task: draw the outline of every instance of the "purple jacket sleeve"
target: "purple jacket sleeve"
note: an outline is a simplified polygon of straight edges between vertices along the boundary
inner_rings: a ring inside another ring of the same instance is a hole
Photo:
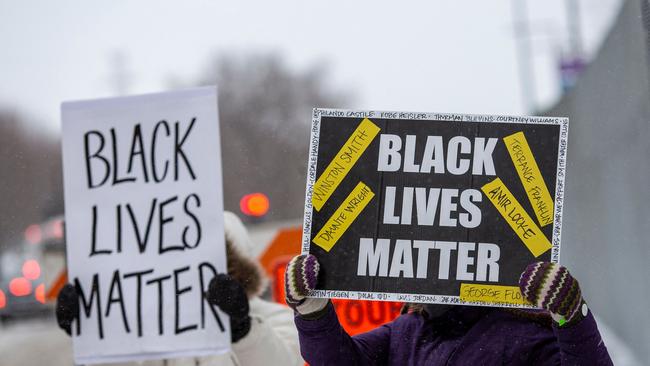
[[[299,335],[300,348],[303,359],[311,365],[366,365],[385,364],[388,359],[388,350],[390,339],[390,323],[363,334],[353,337],[349,336],[341,326],[331,303],[329,302],[325,315],[318,319],[312,320],[303,319],[297,314],[294,319]]]
[[[565,327],[559,327],[554,324],[553,331],[557,340],[556,344],[549,344],[539,353],[538,362],[545,365],[551,364],[562,365],[613,365],[612,361],[598,330],[596,322],[590,310],[588,315],[578,323]]]
[[[565,328],[554,327],[554,331],[557,338],[560,351],[561,365],[614,365],[609,355],[606,347],[602,339],[591,311],[589,311],[586,317],[576,324]]]

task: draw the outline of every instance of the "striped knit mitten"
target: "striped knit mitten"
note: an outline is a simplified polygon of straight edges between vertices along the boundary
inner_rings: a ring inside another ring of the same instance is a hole
[[[286,303],[297,312],[301,315],[306,316],[312,315],[321,312],[327,305],[329,300],[318,298],[307,298],[307,294],[316,287],[319,270],[319,264],[315,256],[308,254],[306,255],[299,255],[295,257],[288,263],[285,274],[285,289]]]
[[[561,326],[578,322],[587,315],[588,309],[582,297],[580,288],[578,282],[569,272],[566,268],[555,263],[543,262],[538,262],[529,265],[522,274],[519,281],[519,286],[523,295],[528,301],[537,306],[548,311],[555,322]]]

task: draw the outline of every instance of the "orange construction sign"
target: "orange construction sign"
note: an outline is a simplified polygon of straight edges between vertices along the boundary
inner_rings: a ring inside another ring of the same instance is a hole
[[[400,313],[403,303],[393,302],[338,299],[333,299],[332,301],[342,327],[351,335],[355,335],[369,331],[379,326],[395,319]],[[273,273],[273,296],[275,301],[279,303],[285,304],[284,276],[287,264],[294,255],[285,255],[275,261],[276,264]]]
[[[273,272],[278,260],[283,260],[284,257],[289,256],[289,259],[296,255],[300,254],[301,247],[302,231],[302,227],[292,227],[279,230],[276,236],[269,244],[264,252],[260,255],[259,260],[260,263],[265,270],[268,276],[273,278],[274,273]]]
[[[402,304],[395,302],[353,300],[333,299],[332,302],[338,315],[339,320],[342,326],[350,335],[354,335],[366,332],[395,319],[400,313]],[[272,291],[273,297],[276,302],[285,304],[284,275],[287,263],[301,251],[302,227],[281,229],[260,257],[260,262],[273,282]]]
[[[51,285],[45,295],[45,301],[49,302],[50,301],[54,301],[57,297],[59,292],[64,286],[67,282],[67,268],[63,268],[55,280]]]

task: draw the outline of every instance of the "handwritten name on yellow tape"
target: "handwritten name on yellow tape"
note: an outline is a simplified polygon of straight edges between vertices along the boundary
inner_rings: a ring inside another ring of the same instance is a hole
[[[553,247],[541,230],[526,212],[514,196],[503,183],[500,178],[498,178],[480,188],[486,195],[506,221],[519,237],[535,257],[537,257]]]
[[[475,284],[461,283],[459,296],[462,301],[493,303],[519,304],[518,305],[530,304],[523,296],[518,286],[485,285],[479,284]]]
[[[320,176],[313,187],[312,200],[313,207],[318,211],[320,210],[345,177],[379,132],[381,129],[365,117],[356,129],[341,148],[333,159]]]
[[[375,195],[370,188],[360,181],[322,228],[313,240],[313,242],[328,252],[329,252],[349,227],[372,199]]]
[[[533,207],[536,216],[541,227],[548,225],[553,223],[553,208],[554,204],[548,189],[545,183],[529,145],[523,132],[519,132],[503,138],[519,177],[525,189],[530,202]]]

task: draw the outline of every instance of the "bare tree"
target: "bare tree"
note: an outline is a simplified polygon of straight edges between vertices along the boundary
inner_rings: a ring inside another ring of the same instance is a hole
[[[62,213],[63,209],[61,170],[61,158],[59,145],[55,138],[32,130],[26,127],[26,122],[12,113],[0,111],[0,203],[0,251],[5,246],[16,244],[22,237],[23,231],[29,224],[37,222],[51,215]]]
[[[292,71],[279,56],[271,54],[250,54],[216,58],[200,80],[201,84],[218,84],[219,94],[225,205],[226,209],[238,211],[239,200],[243,195],[253,192],[262,192],[269,196],[271,208],[267,218],[275,220],[301,218],[303,209],[311,110],[315,107],[341,107],[348,99],[344,93],[331,93],[326,86],[326,68],[316,67],[302,73]]]

